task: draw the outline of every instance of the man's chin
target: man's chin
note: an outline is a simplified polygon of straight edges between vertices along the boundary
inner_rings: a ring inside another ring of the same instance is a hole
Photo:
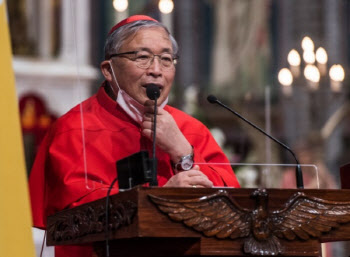
[[[158,100],[157,98],[157,105],[158,107],[162,105],[167,100],[168,99],[161,96]],[[153,104],[153,100],[150,100],[149,98],[145,98],[147,99],[144,99],[142,104],[144,105],[148,105],[152,102]],[[137,101],[140,103],[138,100]]]

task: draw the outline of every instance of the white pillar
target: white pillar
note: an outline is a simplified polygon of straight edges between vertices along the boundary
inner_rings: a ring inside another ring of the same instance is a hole
[[[60,49],[59,58],[63,61],[67,61],[72,60],[75,56],[74,32],[76,28],[75,21],[75,12],[76,6],[75,1],[67,0],[62,0],[61,3],[61,36]]]
[[[39,12],[40,19],[39,26],[39,35],[38,46],[39,56],[42,58],[47,59],[51,57],[52,51],[51,47],[52,45],[52,37],[53,11],[51,3],[51,1],[40,1],[39,4],[40,7]]]
[[[125,19],[129,16],[129,12],[128,7],[126,10],[122,12],[117,12],[119,11],[114,10],[114,16],[115,24],[116,24],[121,21]]]
[[[90,11],[90,1],[82,0],[62,0],[62,9],[61,38],[60,47],[61,45],[60,54],[60,60],[67,62],[77,62],[77,64],[88,64],[90,61],[89,56],[91,44],[90,45],[91,40],[89,30],[90,32],[90,16],[88,15]]]
[[[78,64],[89,64],[91,60],[90,60],[89,56],[91,43],[90,33],[91,24],[90,26],[91,16],[87,15],[90,11],[90,1],[82,0],[76,0],[76,10],[75,8],[76,26],[75,37],[76,43],[76,48],[78,59]]]
[[[230,42],[230,33],[227,33],[231,30],[232,24],[229,24],[230,17],[234,13],[232,9],[234,5],[233,3],[227,0],[216,0],[215,3],[215,26],[213,54],[213,58],[211,70],[212,70],[212,81],[215,85],[219,86],[230,80],[236,72],[231,55],[230,48],[228,45]]]
[[[172,12],[168,14],[161,13],[161,21],[168,29],[171,35],[172,34],[173,36],[173,12]]]
[[[39,39],[39,30],[38,26],[39,22],[39,13],[38,2],[35,0],[25,0],[26,4],[26,10],[27,30],[27,35],[29,40],[35,44],[37,44],[37,43]]]

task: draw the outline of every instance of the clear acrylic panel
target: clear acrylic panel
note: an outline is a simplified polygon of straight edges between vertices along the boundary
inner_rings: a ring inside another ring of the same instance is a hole
[[[200,166],[211,166],[215,171],[215,168],[226,168],[230,166],[238,179],[242,188],[280,188],[284,189],[297,188],[296,181],[296,172],[297,164],[259,163],[195,163]],[[301,167],[304,186],[305,189],[321,189],[322,183],[319,168],[313,164],[302,164]]]
[[[289,153],[255,129],[220,107],[207,103],[206,98],[207,94],[215,94],[218,99],[260,127],[268,133],[279,138],[293,149],[307,137],[306,133],[297,135],[299,130],[292,131],[296,135],[284,134],[291,132],[290,128],[284,129],[285,124],[290,125],[295,119],[285,105],[280,106],[277,100],[280,96],[279,85],[274,85],[270,69],[273,50],[268,38],[270,32],[269,21],[269,9],[264,7],[266,3],[262,2],[256,3],[244,1],[235,1],[229,4],[218,1],[213,10],[213,15],[207,17],[199,15],[186,19],[181,16],[159,14],[158,19],[168,25],[177,39],[181,49],[179,61],[177,65],[177,76],[170,97],[169,104],[183,110],[206,124],[212,131],[218,142],[224,150],[230,162],[235,163],[294,163],[293,159]],[[289,186],[289,175],[288,169],[292,170],[293,166],[271,165],[236,164],[234,168],[238,176],[249,173],[243,170],[257,170],[257,179],[256,186],[274,187]],[[108,183],[98,178],[92,165],[97,155],[88,148],[83,147],[82,169],[84,170],[85,183],[88,190],[105,187]],[[90,146],[89,130],[86,123],[88,115],[81,105],[82,146]],[[77,31],[73,31],[75,40],[74,44],[78,75],[76,83],[79,89],[82,81],[79,65],[79,40]],[[295,115],[300,115],[301,125],[304,126],[304,104],[302,100]],[[184,25],[193,24],[180,31],[175,31],[173,25],[177,21]],[[196,51],[192,51],[194,42],[204,41]],[[312,166],[303,166],[304,173],[313,172]],[[306,162],[301,160],[301,163],[318,163],[318,158],[312,158]],[[198,4],[203,8],[212,8],[211,4],[203,2]],[[73,17],[77,7],[75,3],[70,3]],[[212,30],[206,24],[217,17],[216,22],[212,22]],[[285,121],[278,115],[282,113],[287,113]],[[184,8],[192,3],[183,4],[179,3],[179,8]],[[254,20],[247,20],[247,13],[252,16]],[[110,172],[114,172],[116,168],[109,165]],[[199,33],[191,33],[189,37],[184,37],[194,30]],[[117,12],[115,21],[121,18]],[[221,26],[229,22],[231,26]],[[317,183],[309,187],[317,187]],[[281,175],[280,181],[275,181]],[[147,7],[146,3],[140,5]],[[300,131],[305,129],[301,126]],[[106,143],[106,148],[110,142]]]

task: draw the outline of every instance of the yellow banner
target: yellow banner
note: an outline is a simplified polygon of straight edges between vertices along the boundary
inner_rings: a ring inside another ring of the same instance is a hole
[[[35,256],[34,246],[31,229],[32,224],[31,219],[27,181],[25,167],[24,154],[20,127],[18,107],[15,85],[8,25],[8,20],[6,10],[6,4],[4,0],[0,0],[0,84],[1,88],[0,99],[0,199],[0,256],[7,257],[28,257]]]

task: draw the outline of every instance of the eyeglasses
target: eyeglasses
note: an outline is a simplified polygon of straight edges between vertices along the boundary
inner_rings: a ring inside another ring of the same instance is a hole
[[[164,69],[172,69],[177,62],[178,57],[173,55],[169,53],[165,53],[158,55],[152,53],[148,51],[129,51],[131,52],[118,53],[110,55],[110,58],[115,57],[124,57],[130,60],[135,62],[137,67],[144,69],[146,69],[150,67],[150,66],[153,62],[155,57],[158,57],[161,65]]]

